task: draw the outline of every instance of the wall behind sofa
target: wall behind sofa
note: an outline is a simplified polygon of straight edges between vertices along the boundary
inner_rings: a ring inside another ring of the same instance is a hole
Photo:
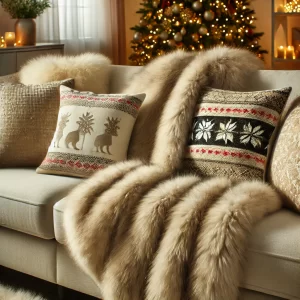
[[[5,12],[1,6],[0,7],[0,36],[4,36],[4,33],[10,31],[14,31],[14,28],[15,20],[12,20],[10,16]]]
[[[271,15],[271,0],[252,0],[251,5],[254,10],[255,10],[257,19],[256,23],[257,31],[265,33],[260,42],[263,48],[267,50],[269,54],[265,56],[266,69],[271,67],[271,58],[270,54],[271,48],[271,32],[272,28],[271,26],[272,22]],[[136,12],[140,7],[139,3],[142,2],[139,0],[126,0],[125,12],[126,32],[126,54],[127,60],[132,51],[130,47],[130,42],[133,36],[133,32],[129,28],[137,24],[141,15],[136,14]]]

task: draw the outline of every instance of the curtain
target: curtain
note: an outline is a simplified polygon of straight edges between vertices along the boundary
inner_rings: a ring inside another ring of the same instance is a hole
[[[125,34],[121,34],[124,29],[124,8],[120,4],[124,0],[51,0],[51,7],[43,14],[37,18],[37,40],[42,43],[53,42],[51,43],[59,42],[65,44],[65,54],[72,55],[85,52],[100,52],[110,57],[116,64],[124,62],[125,55],[120,53],[121,48],[125,49],[125,42],[124,38]]]

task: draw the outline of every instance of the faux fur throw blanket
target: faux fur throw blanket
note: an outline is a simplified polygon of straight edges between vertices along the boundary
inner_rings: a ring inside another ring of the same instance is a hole
[[[238,288],[241,277],[241,266],[248,236],[254,224],[267,214],[280,209],[281,202],[277,193],[264,183],[258,182],[236,183],[224,178],[203,179],[192,175],[172,177],[162,167],[154,165],[145,165],[139,161],[130,161],[113,165],[97,173],[83,184],[74,189],[69,196],[64,218],[69,250],[79,265],[98,285],[105,300],[235,300],[238,296]]]
[[[130,148],[130,157],[135,159],[113,165],[100,171],[74,189],[68,197],[64,219],[68,248],[79,265],[98,284],[105,300],[237,300],[241,268],[248,237],[254,224],[264,216],[279,209],[282,203],[276,192],[266,184],[258,182],[236,182],[223,178],[200,178],[193,175],[181,175],[177,174],[183,157],[189,130],[192,123],[194,108],[201,91],[208,86],[234,90],[242,89],[245,81],[252,72],[261,66],[260,61],[252,54],[244,50],[225,48],[218,48],[197,54],[176,52],[157,59],[144,68],[132,82],[125,92],[146,92],[147,97],[136,123]]]

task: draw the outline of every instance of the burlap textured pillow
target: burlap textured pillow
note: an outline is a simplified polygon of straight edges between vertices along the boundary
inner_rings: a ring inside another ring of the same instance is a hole
[[[33,85],[27,86],[20,84],[6,85],[8,84],[0,84],[0,167],[36,167],[41,163],[46,153],[56,127],[57,117],[59,106],[59,87],[63,84],[72,87],[74,82],[70,79],[68,80],[40,85]]]
[[[186,156],[184,163],[184,168],[191,170],[202,176],[223,176],[231,178],[246,180],[251,179],[263,179],[266,163],[268,149],[273,132],[278,123],[282,111],[291,91],[291,87],[279,90],[260,91],[254,92],[238,92],[210,89],[202,95],[196,108],[195,116]]]
[[[39,173],[66,175],[80,177],[88,177],[97,170],[101,169],[115,162],[127,159],[127,151],[132,130],[140,107],[145,97],[145,94],[134,95],[108,94],[94,94],[90,92],[80,92],[65,87],[61,87],[61,102],[56,131],[45,159],[36,172]]]
[[[286,196],[286,204],[291,207],[300,212],[300,104],[289,113],[278,136],[270,162],[269,176],[270,182]]]

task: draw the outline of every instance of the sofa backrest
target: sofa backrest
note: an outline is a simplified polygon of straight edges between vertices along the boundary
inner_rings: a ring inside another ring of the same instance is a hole
[[[249,91],[262,90],[266,90],[282,88],[287,87],[292,87],[292,91],[287,104],[286,108],[290,106],[293,101],[300,96],[300,70],[293,70],[289,71],[283,70],[262,70],[256,72],[248,83],[247,90]]]
[[[294,99],[300,95],[300,70],[292,71],[268,70],[262,70],[254,73],[246,88],[247,91],[266,90],[281,88],[291,86],[293,89],[289,99],[288,107]],[[133,75],[140,71],[142,67],[134,66],[124,66],[112,65],[112,69],[110,85],[110,93],[121,93],[124,88],[129,84],[132,79]]]
[[[130,81],[134,75],[135,74],[140,71],[142,67],[136,66],[128,66],[112,65],[111,68],[112,68],[110,78],[110,90],[109,88],[110,93],[121,93],[124,88],[130,83]]]

